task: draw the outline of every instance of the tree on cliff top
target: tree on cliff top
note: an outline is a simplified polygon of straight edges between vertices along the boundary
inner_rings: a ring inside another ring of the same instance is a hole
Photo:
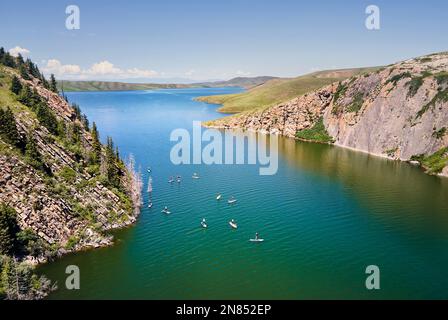
[[[54,74],[51,74],[50,79],[50,90],[56,93],[58,93],[57,84]]]
[[[10,52],[6,52],[3,47],[1,48],[0,49],[0,64],[2,64],[8,67],[15,68],[16,66],[15,59],[8,53]]]

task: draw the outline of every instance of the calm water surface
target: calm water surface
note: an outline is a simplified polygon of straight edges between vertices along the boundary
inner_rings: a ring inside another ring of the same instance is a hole
[[[147,182],[147,166],[153,169],[154,205],[152,209],[144,208],[137,225],[115,233],[116,246],[70,255],[39,269],[59,284],[60,289],[49,298],[116,299],[294,299],[325,298],[360,299],[448,298],[448,180],[425,175],[418,169],[407,164],[386,160],[336,147],[297,142],[289,139],[279,139],[279,170],[275,176],[259,176],[257,166],[173,166],[168,154],[173,144],[168,138],[174,128],[191,128],[192,121],[213,119],[223,116],[216,112],[216,106],[192,101],[195,96],[240,92],[238,88],[186,89],[151,91],[86,93],[68,93],[70,101],[78,103],[91,120],[96,121],[103,139],[110,134],[121,149],[122,156],[133,152]],[[373,292],[365,289],[365,267],[372,264],[379,265],[381,272],[381,290]],[[71,264],[79,265],[81,272],[81,291],[65,290],[65,267]],[[224,201],[232,194],[239,200],[236,206],[229,206],[225,201],[217,202],[214,195],[219,192],[224,195]],[[184,176],[181,186],[167,184],[168,177],[177,174]],[[247,241],[258,231],[266,241],[257,245]],[[239,230],[231,230],[226,222],[233,218],[239,223]],[[209,229],[201,230],[199,222],[204,217],[208,219]],[[171,216],[164,216],[160,211],[167,204],[172,212]],[[193,172],[199,172],[201,180],[190,179]]]

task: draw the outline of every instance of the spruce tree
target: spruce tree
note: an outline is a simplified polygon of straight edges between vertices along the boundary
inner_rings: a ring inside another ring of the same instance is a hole
[[[81,119],[81,110],[79,106],[80,105],[74,104],[72,104],[72,107],[74,111],[76,119]]]
[[[3,223],[0,218],[0,254],[8,255],[12,252],[13,248],[13,241],[10,236],[9,230],[7,226],[3,224]]]
[[[56,93],[58,93],[57,84],[54,74],[51,74],[50,79],[50,90]]]
[[[81,129],[78,123],[74,122],[72,125],[72,143],[74,144],[78,144],[81,140]]]
[[[43,74],[41,74],[41,78],[42,84],[44,88],[49,90],[50,88],[50,86],[48,82]]]
[[[17,76],[14,76],[12,79],[11,85],[10,89],[14,94],[19,95],[22,89],[23,88],[21,83]]]
[[[40,72],[37,66],[28,58],[26,62],[25,61],[26,69],[27,69],[29,74],[36,78],[40,78]]]
[[[118,147],[118,145],[115,149],[115,157],[117,162],[120,162],[120,155]]]
[[[15,281],[13,281],[13,277],[11,276],[13,272],[12,270],[14,261],[11,257],[4,256],[2,260],[2,268],[0,276],[0,287],[2,287],[2,289],[4,296],[8,299],[15,299],[14,293],[16,290],[15,291],[16,286],[14,285]]]
[[[17,223],[16,217],[16,213],[14,209],[0,202],[0,254],[11,255],[14,253],[14,249],[17,241],[17,234],[20,230]]]
[[[26,69],[25,65],[20,65],[19,67],[19,71],[22,78],[26,80],[31,80],[31,79],[28,72],[27,67]]]
[[[56,117],[53,113],[51,109],[43,102],[42,102],[37,105],[37,109],[36,111],[37,117],[40,123],[47,128],[49,132],[55,135],[59,135],[58,128],[58,121]]]
[[[90,126],[88,118],[85,114],[82,114],[82,122],[85,129],[88,130],[89,128],[89,124]]]
[[[32,92],[29,86],[28,85],[24,85],[19,95],[18,100],[23,104],[31,108],[31,103],[33,96]]]
[[[15,59],[8,53],[10,52],[4,52],[3,50],[2,58],[0,62],[2,64],[8,67],[15,68],[16,66]]]
[[[16,59],[17,63],[19,66],[25,63],[24,62],[22,55],[19,53]]]
[[[15,146],[19,146],[21,141],[20,135],[17,129],[16,121],[13,112],[8,106],[6,110],[0,109],[0,135],[9,143]]]
[[[106,157],[107,177],[110,184],[116,187],[119,187],[120,181],[119,173],[120,174],[118,167],[117,168],[116,155],[114,149],[114,145],[113,141],[111,137],[107,137],[106,153]]]
[[[92,124],[91,134],[92,136],[92,147],[94,155],[94,157],[93,162],[97,164],[100,162],[101,158],[101,143],[99,139],[99,135],[96,124],[94,121]]]
[[[28,137],[26,146],[25,155],[26,159],[34,168],[38,169],[42,168],[42,161],[41,156],[37,148],[36,142],[35,141],[33,137],[33,133],[30,133]]]

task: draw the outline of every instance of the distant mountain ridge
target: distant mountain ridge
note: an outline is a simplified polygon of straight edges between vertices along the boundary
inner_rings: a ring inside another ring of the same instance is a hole
[[[276,77],[264,76],[257,77],[238,77],[224,81],[215,81],[195,83],[185,84],[178,84],[174,83],[170,84],[156,83],[130,83],[124,82],[102,81],[58,81],[58,86],[59,90],[67,92],[80,91],[125,91],[142,90],[165,89],[187,88],[208,87],[242,87],[248,89],[258,86],[270,80],[276,79]]]

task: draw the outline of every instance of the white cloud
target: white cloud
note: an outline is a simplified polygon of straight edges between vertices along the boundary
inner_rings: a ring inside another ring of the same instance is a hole
[[[114,65],[113,64],[107,61],[101,61],[101,62],[93,64],[92,67],[87,70],[84,71],[84,73],[94,75],[116,75],[121,73],[121,69],[114,67]]]
[[[70,74],[73,75],[81,73],[81,68],[77,65],[62,65],[60,61],[55,59],[51,59],[47,61],[47,65],[46,66],[43,70],[47,73],[53,73],[56,75]]]
[[[17,57],[19,54],[23,56],[26,55],[27,55],[31,52],[27,49],[23,48],[19,46],[17,46],[15,47],[10,49],[9,52],[12,56]]]
[[[111,80],[115,79],[150,78],[159,74],[155,71],[136,68],[122,69],[116,66],[107,60],[95,63],[88,69],[83,69],[78,65],[62,64],[59,60],[51,59],[46,62],[46,66],[42,68],[45,74],[53,73],[60,78],[75,79],[79,80],[96,79],[98,80],[103,79],[107,79]]]

